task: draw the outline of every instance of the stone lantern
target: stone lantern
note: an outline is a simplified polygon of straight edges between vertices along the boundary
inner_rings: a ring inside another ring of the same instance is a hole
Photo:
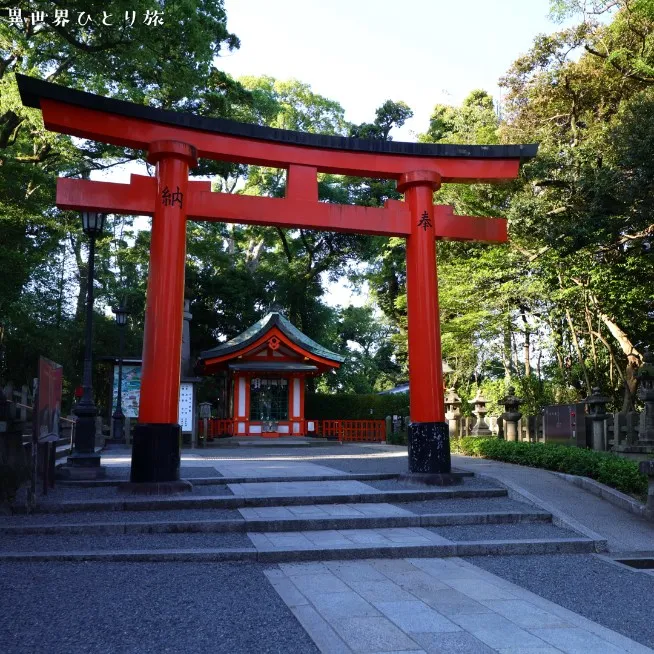
[[[450,436],[460,436],[459,424],[460,416],[460,407],[462,402],[454,388],[449,388],[446,393],[445,400],[446,409],[445,418],[448,420]]]
[[[600,387],[594,387],[590,396],[583,401],[588,405],[589,416],[592,421],[592,450],[601,451],[605,449],[604,434],[604,422],[607,416],[606,412],[606,408],[609,398],[601,395]]]
[[[639,383],[638,396],[645,404],[640,416],[639,441],[638,445],[654,446],[654,354],[647,348],[644,353],[643,358],[643,364],[636,373]]]
[[[502,415],[506,422],[505,440],[509,441],[520,441],[518,430],[518,423],[522,416],[522,414],[519,410],[520,405],[525,401],[515,396],[515,387],[511,386],[508,389],[508,395],[500,401],[505,406],[505,413]]]
[[[492,432],[485,420],[485,416],[487,412],[486,405],[487,401],[483,396],[479,388],[477,394],[473,401],[475,406],[473,413],[476,416],[477,420],[471,432],[471,436],[482,437],[492,436]]]
[[[202,421],[202,428],[203,445],[206,445],[207,440],[210,436],[209,431],[209,419],[211,418],[212,402],[200,402],[199,405],[199,417]]]

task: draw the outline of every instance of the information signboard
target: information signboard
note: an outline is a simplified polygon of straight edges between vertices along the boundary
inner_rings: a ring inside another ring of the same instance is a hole
[[[122,395],[121,400],[123,413],[126,417],[133,418],[137,418],[139,408],[141,377],[141,365],[123,365],[122,372]],[[115,364],[114,371],[112,402],[112,415],[116,407],[118,392],[118,374],[119,368]]]
[[[141,380],[141,365],[123,365],[122,384],[122,411],[125,416],[131,418],[138,418]],[[193,410],[194,396],[193,383],[183,382],[180,384],[179,407],[178,420],[183,432],[193,432]],[[114,373],[112,399],[112,415],[115,410],[118,393],[118,366],[114,364]]]
[[[178,422],[181,426],[183,432],[191,432],[193,429],[193,383],[183,382],[180,384],[179,405]]]

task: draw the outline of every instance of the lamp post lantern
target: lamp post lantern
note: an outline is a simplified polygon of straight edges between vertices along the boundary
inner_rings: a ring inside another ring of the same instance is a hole
[[[112,311],[115,315],[117,324],[119,328],[119,357],[118,380],[116,407],[112,417],[113,421],[113,442],[125,443],[124,432],[125,417],[122,408],[122,377],[123,361],[124,339],[124,333],[129,313],[122,302],[121,307],[113,307]]]
[[[87,279],[87,291],[84,365],[82,386],[83,390],[82,396],[74,410],[77,419],[73,452],[68,458],[69,468],[76,469],[76,476],[86,476],[93,477],[101,476],[104,470],[100,465],[100,455],[95,452],[95,426],[97,414],[97,408],[93,399],[92,376],[92,330],[94,295],[93,281],[94,273],[95,241],[102,233],[106,216],[105,214],[92,211],[82,211],[82,227],[84,232],[89,238],[89,249]]]

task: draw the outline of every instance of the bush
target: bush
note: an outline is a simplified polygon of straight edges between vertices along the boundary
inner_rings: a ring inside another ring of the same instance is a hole
[[[647,494],[648,481],[646,476],[639,472],[637,463],[610,453],[599,452],[556,444],[540,443],[510,442],[495,438],[487,439],[469,437],[451,440],[452,453],[487,458],[560,472],[589,477],[620,491],[641,497]]]
[[[387,416],[398,415],[407,416],[409,411],[409,404],[408,393],[380,395],[376,394],[354,394],[347,393],[333,394],[317,393],[313,394],[307,393],[305,397],[305,415],[307,419],[324,420],[352,420],[383,419]]]

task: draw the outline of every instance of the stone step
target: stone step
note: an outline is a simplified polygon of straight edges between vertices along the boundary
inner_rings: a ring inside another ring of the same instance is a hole
[[[287,517],[277,517],[263,518],[255,514],[220,520],[187,520],[148,522],[109,522],[42,524],[29,524],[0,526],[0,535],[68,535],[83,534],[92,535],[190,533],[251,532],[271,532],[412,527],[437,527],[471,525],[501,525],[517,523],[549,523],[553,519],[550,513],[537,511],[527,512],[481,512],[414,515],[406,511],[392,515],[372,511],[374,515],[334,515],[325,517],[294,515]],[[374,504],[371,508],[384,508],[384,504]],[[257,509],[241,509],[243,513]],[[298,509],[314,508],[298,506]],[[344,505],[331,505],[339,508]],[[359,509],[367,505],[359,505]],[[272,507],[281,509],[285,507]]]
[[[207,496],[187,495],[144,497],[127,496],[123,499],[105,499],[43,503],[36,507],[35,513],[71,513],[83,511],[156,511],[167,510],[256,507],[263,506],[292,506],[312,504],[361,503],[397,503],[443,499],[458,499],[507,497],[507,490],[503,488],[489,487],[462,488],[457,486],[426,490],[405,490],[383,491],[355,482],[333,482],[335,484],[359,484],[354,488],[350,487],[311,489],[312,482],[304,482],[307,486],[296,484],[297,488],[260,488],[265,484],[231,484],[232,496]],[[13,513],[26,513],[26,507],[13,506]],[[292,484],[281,483],[270,486],[292,486]],[[332,482],[315,482],[327,485]]]
[[[262,543],[256,547],[230,548],[193,547],[185,548],[77,550],[37,551],[10,551],[0,552],[0,562],[75,561],[142,561],[159,562],[174,561],[197,562],[234,561],[255,561],[267,563],[379,558],[393,558],[456,557],[486,555],[522,555],[568,553],[591,553],[605,550],[605,542],[584,538],[563,539],[531,539],[476,541],[462,543],[436,542],[425,544],[359,544],[301,547],[266,546]]]
[[[195,486],[207,486],[219,484],[241,484],[254,482],[261,483],[297,482],[314,481],[371,481],[397,479],[400,475],[396,473],[358,473],[354,474],[342,473],[336,471],[332,475],[324,475],[274,476],[265,476],[254,479],[250,476],[230,477],[193,477],[182,474],[181,478],[189,481]],[[128,480],[129,472],[124,479],[117,478],[93,480],[63,480],[58,482],[59,485],[67,487],[109,487],[120,486]],[[473,477],[474,473],[462,473],[469,477]]]

